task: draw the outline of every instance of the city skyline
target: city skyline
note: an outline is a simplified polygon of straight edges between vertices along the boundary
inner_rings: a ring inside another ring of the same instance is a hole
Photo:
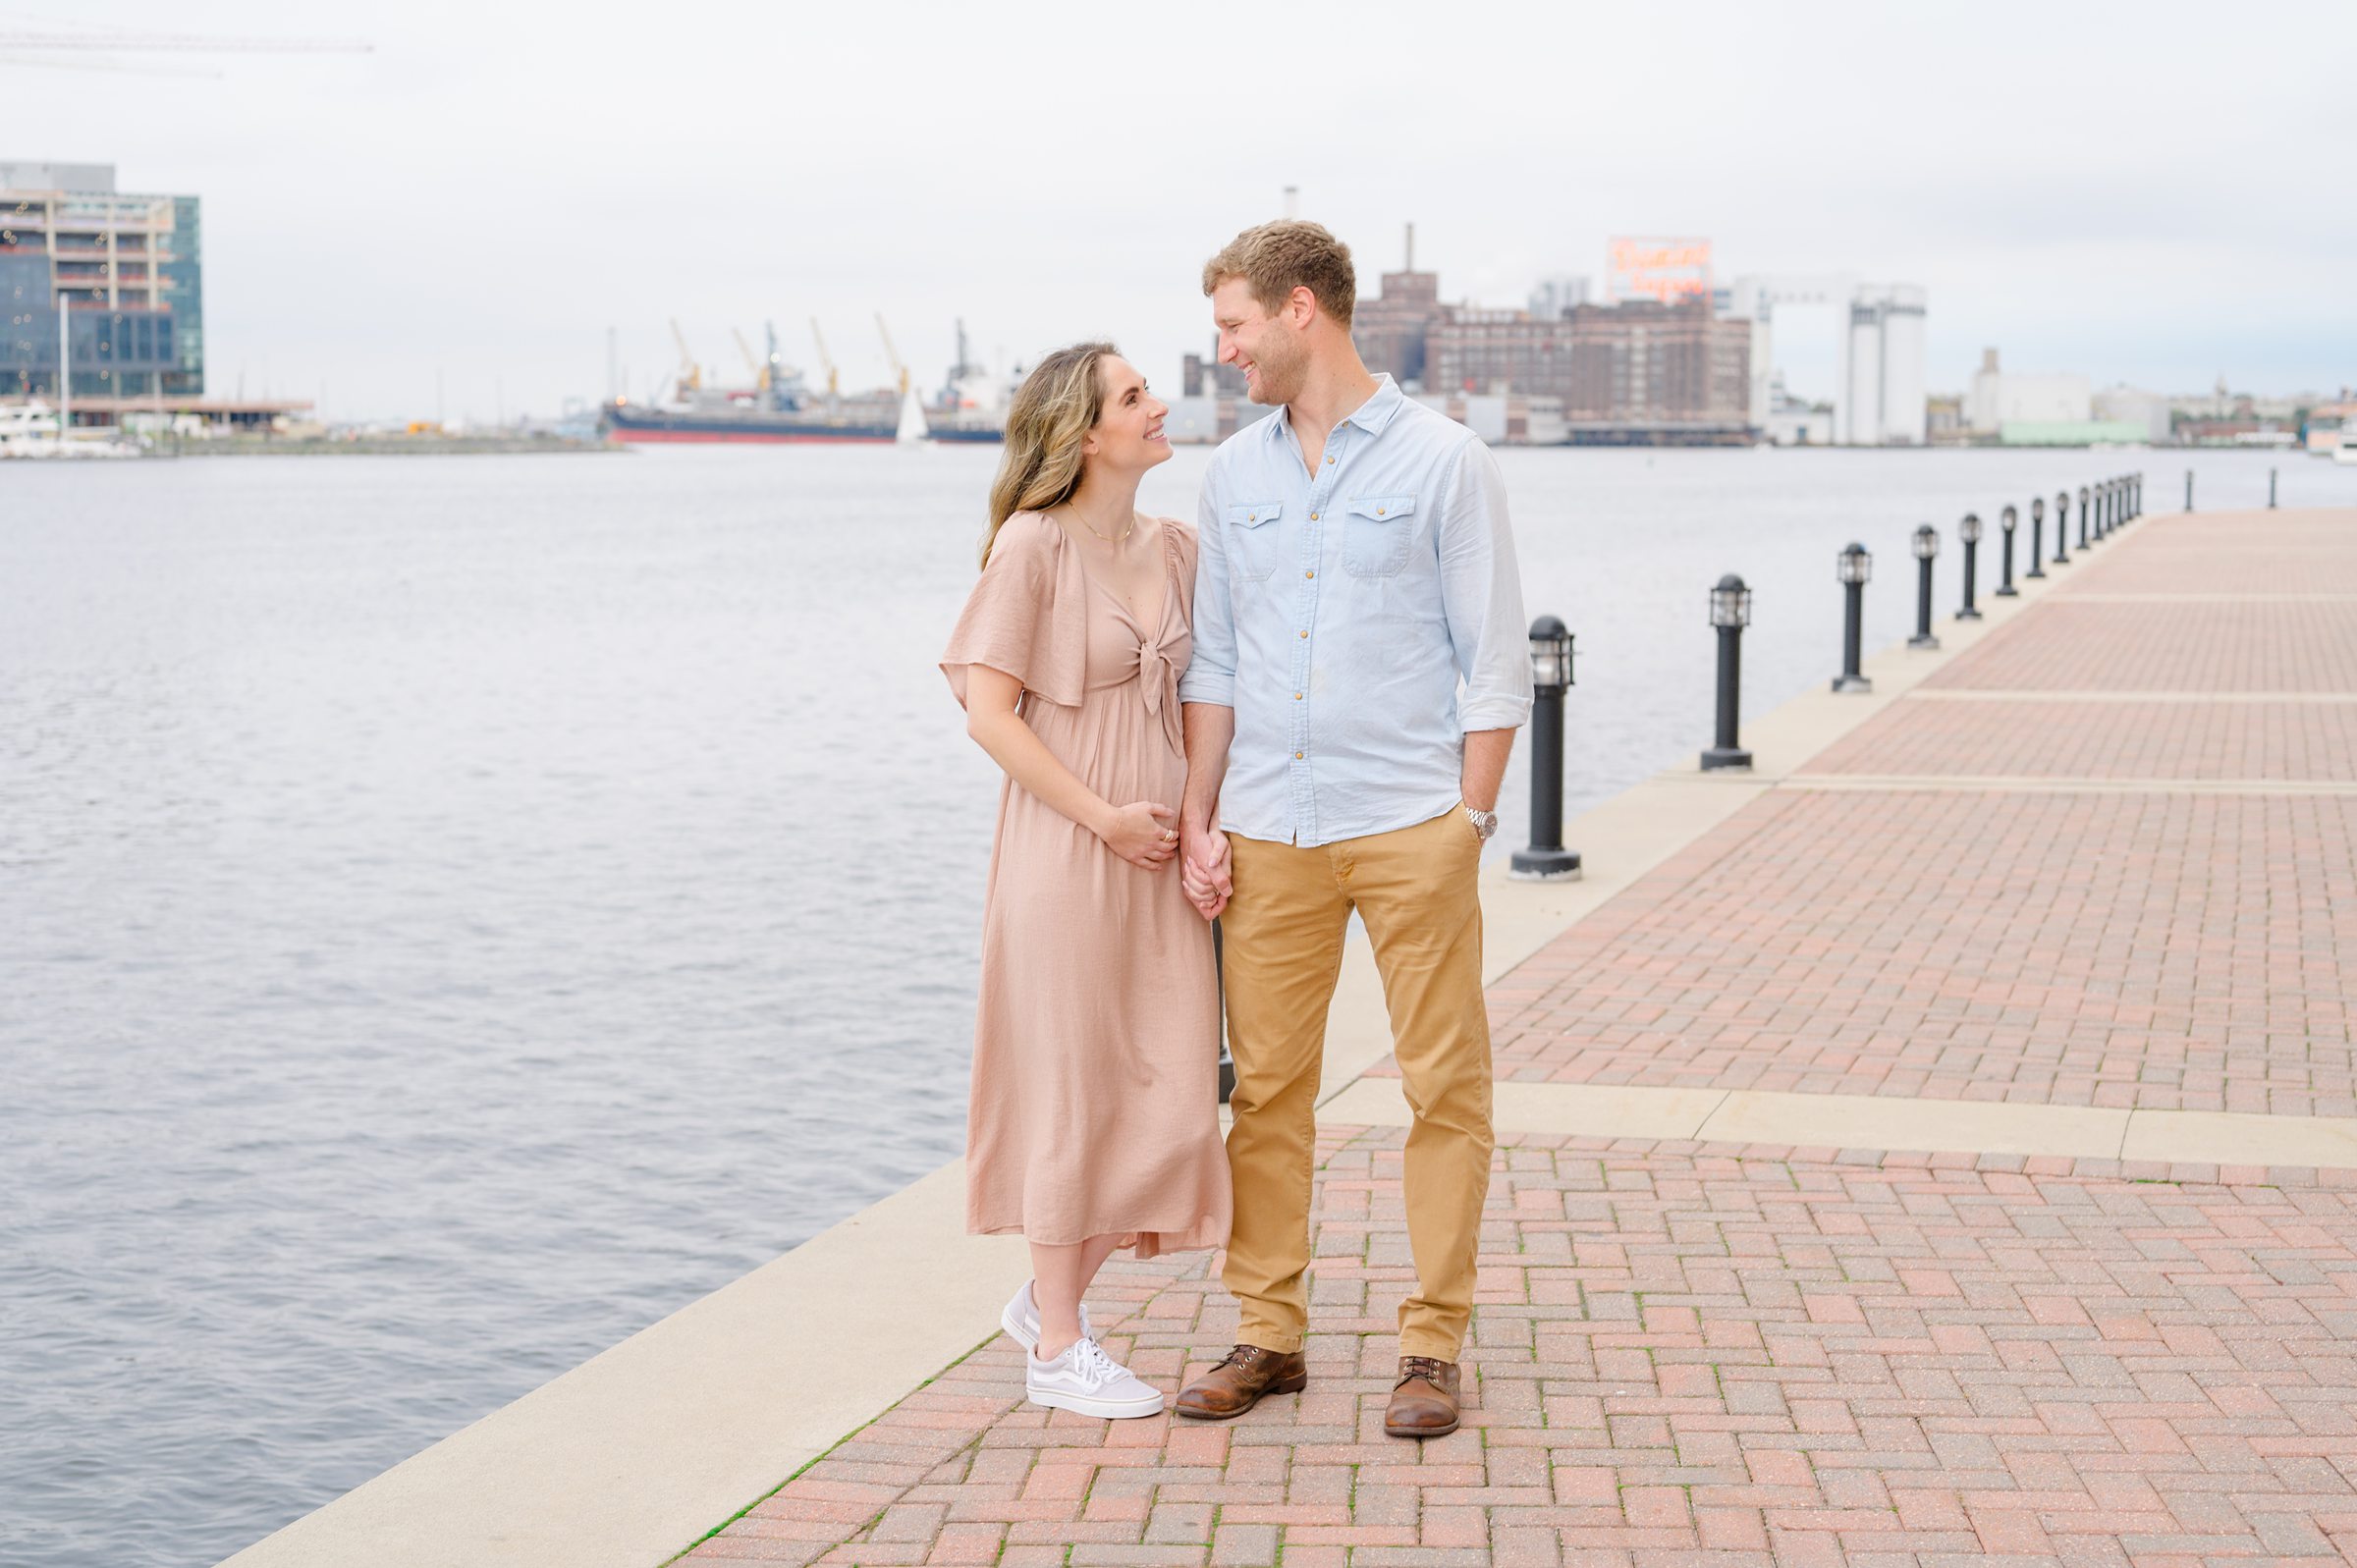
[[[2333,39],[2357,29],[2335,9],[2292,6],[2263,34],[2217,31],[2212,12],[2148,8],[2133,33],[2077,14],[1998,5],[1963,23],[1829,5],[1789,23],[1708,5],[1685,12],[1674,49],[1637,21],[1493,7],[1431,48],[1412,47],[1419,11],[1375,6],[1349,34],[1289,37],[1282,27],[1146,25],[1053,5],[1007,24],[929,6],[926,47],[904,50],[884,23],[847,14],[795,23],[725,8],[700,39],[563,30],[537,10],[491,18],[437,4],[317,14],[269,4],[240,18],[239,35],[346,35],[373,45],[366,56],[219,56],[210,79],[0,67],[20,114],[0,156],[115,164],[121,190],[192,193],[205,201],[207,378],[213,392],[319,398],[336,418],[432,414],[481,419],[605,393],[610,327],[635,396],[670,372],[675,315],[703,363],[738,372],[731,331],[776,321],[789,357],[815,368],[808,319],[818,317],[848,388],[888,381],[879,310],[922,385],[938,382],[958,317],[996,365],[1070,339],[1111,334],[1160,387],[1211,335],[1195,270],[1229,234],[1281,211],[1284,188],[1354,247],[1364,296],[1400,263],[1403,225],[1451,302],[1515,308],[1545,277],[1601,273],[1612,235],[1683,233],[1712,239],[1719,275],[1835,271],[1919,283],[1929,292],[1929,386],[1958,393],[1988,347],[2013,365],[2165,393],[2333,391],[2357,376],[2357,301],[2342,277],[2357,222],[2334,196]],[[1314,129],[1291,110],[1293,76],[1416,83],[1400,112],[1361,106]],[[1831,392],[1832,321],[1780,323],[1777,360],[1796,396]],[[93,5],[91,27],[184,31],[163,5]],[[1483,117],[1434,113],[1429,86],[1482,84]],[[2202,108],[2138,118],[2172,83]]]

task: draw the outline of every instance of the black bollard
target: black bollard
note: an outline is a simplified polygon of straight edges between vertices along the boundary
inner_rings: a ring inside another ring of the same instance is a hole
[[[1956,619],[1964,621],[1982,619],[1975,605],[1975,589],[1977,546],[1982,536],[1982,525],[1976,514],[1966,513],[1959,525],[1959,535],[1964,547],[1963,579],[1963,602]]]
[[[2277,470],[2271,467],[2270,474],[2269,501],[2268,506],[2269,510],[2276,510],[2277,504]]]
[[[1529,730],[1531,749],[1530,845],[1510,855],[1508,873],[1511,879],[1530,881],[1573,880],[1581,875],[1581,856],[1562,845],[1565,693],[1573,681],[1573,636],[1556,616],[1541,616],[1532,623],[1528,637],[1535,693]]]
[[[2078,522],[2079,531],[2078,546],[2083,552],[2089,547],[2089,521],[2090,492],[2088,487],[2081,486],[2077,497],[2079,510]]]
[[[1837,555],[1837,579],[1845,588],[1844,651],[1842,673],[1832,682],[1832,689],[1838,693],[1862,693],[1871,691],[1871,681],[1861,674],[1862,638],[1862,587],[1871,579],[1872,556],[1861,543],[1853,542]]]
[[[2099,488],[2099,503],[2097,524],[2098,539],[2108,537],[2110,530],[2110,521],[2114,492],[2112,480],[2106,480]]]
[[[1921,649],[1936,649],[1941,645],[1932,630],[1933,561],[1939,551],[1940,539],[1936,529],[1927,523],[1916,528],[1911,539],[1912,552],[1918,563],[1918,624],[1915,634],[1909,638],[1908,647]]]
[[[1701,754],[1701,770],[1750,769],[1752,755],[1738,745],[1738,729],[1740,692],[1740,639],[1751,615],[1751,594],[1740,576],[1727,573],[1710,594],[1710,620],[1718,638],[1718,682],[1715,744]]]
[[[2070,496],[2067,490],[2057,492],[2056,500],[2056,546],[2054,564],[2064,565],[2069,563],[2067,526],[2070,505]]]
[[[2017,514],[2014,506],[2006,505],[2001,513],[2001,554],[2002,580],[1992,596],[1999,597],[2011,597],[2019,595],[2013,581],[2014,537],[2017,524]]]
[[[2043,527],[2045,505],[2043,498],[2034,498],[2030,505],[2033,533],[2031,544],[2029,570],[2025,574],[2025,578],[2043,578],[2046,574],[2043,568]]]
[[[2185,482],[2184,487],[2185,497],[2183,511],[2190,514],[2194,511],[2194,472],[2190,468],[2185,471]]]

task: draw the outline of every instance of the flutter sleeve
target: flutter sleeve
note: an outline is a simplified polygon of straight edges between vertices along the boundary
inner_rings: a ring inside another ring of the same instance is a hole
[[[967,702],[967,674],[976,664],[1000,671],[1020,680],[1026,692],[1059,706],[1076,707],[1082,702],[1086,672],[1086,605],[1076,561],[1069,561],[1063,529],[1035,514],[1016,514],[1001,527],[987,563],[952,633],[939,664],[960,707]]]

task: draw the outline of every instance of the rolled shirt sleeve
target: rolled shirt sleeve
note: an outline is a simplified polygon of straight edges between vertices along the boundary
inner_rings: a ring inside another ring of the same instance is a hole
[[[1237,653],[1237,642],[1224,524],[1221,474],[1216,460],[1201,487],[1198,512],[1198,554],[1194,594],[1191,660],[1178,684],[1180,702],[1233,707]]]
[[[1465,732],[1518,728],[1528,721],[1533,695],[1524,610],[1504,480],[1492,452],[1478,440],[1466,443],[1450,488],[1439,540],[1444,614],[1463,687],[1459,702],[1459,724]]]

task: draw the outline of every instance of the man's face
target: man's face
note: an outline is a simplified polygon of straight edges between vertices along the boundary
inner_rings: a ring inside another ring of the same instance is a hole
[[[1306,378],[1308,353],[1300,324],[1292,319],[1298,312],[1287,307],[1271,313],[1256,298],[1247,280],[1237,277],[1220,283],[1212,296],[1220,363],[1233,365],[1245,374],[1248,400],[1267,406],[1288,403],[1299,393]]]

